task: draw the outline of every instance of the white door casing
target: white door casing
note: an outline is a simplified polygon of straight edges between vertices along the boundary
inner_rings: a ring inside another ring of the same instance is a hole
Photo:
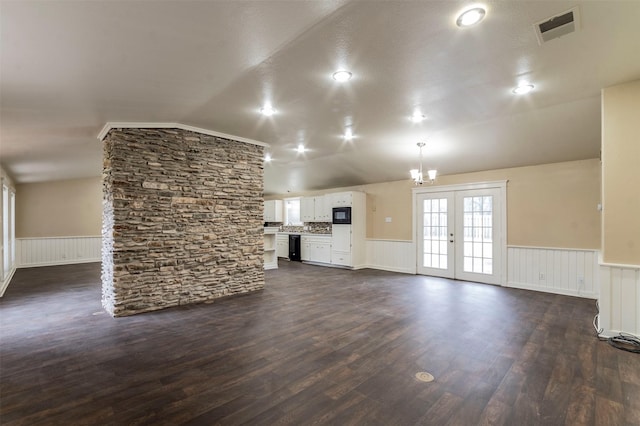
[[[459,185],[419,187],[413,189],[413,226],[414,244],[416,251],[416,273],[493,284],[505,285],[507,277],[506,268],[506,229],[506,181],[498,181]]]

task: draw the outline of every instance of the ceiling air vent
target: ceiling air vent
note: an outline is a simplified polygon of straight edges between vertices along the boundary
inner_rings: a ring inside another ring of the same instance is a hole
[[[579,9],[577,6],[567,11],[538,23],[534,24],[534,27],[538,41],[540,45],[549,41],[574,32],[580,28],[580,18]]]

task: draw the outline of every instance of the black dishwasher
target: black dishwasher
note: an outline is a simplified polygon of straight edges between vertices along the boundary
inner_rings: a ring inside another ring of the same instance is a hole
[[[297,234],[289,234],[289,261],[301,261],[301,256],[300,252],[301,246],[301,236]]]

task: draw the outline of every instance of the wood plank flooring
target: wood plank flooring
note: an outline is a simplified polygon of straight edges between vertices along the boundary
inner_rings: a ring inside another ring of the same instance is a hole
[[[71,265],[18,270],[0,303],[0,423],[4,425],[75,424],[108,425],[178,424],[209,425],[331,424],[336,425],[640,425],[640,357],[597,340],[591,322],[596,312],[595,301],[480,284],[370,270],[350,271],[280,261],[280,269],[268,271],[265,291],[209,304],[181,307],[118,319],[110,318],[100,307],[100,264]],[[436,381],[427,384],[414,378],[419,371],[432,372]]]

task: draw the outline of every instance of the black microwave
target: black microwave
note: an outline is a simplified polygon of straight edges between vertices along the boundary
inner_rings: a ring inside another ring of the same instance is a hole
[[[332,224],[351,224],[351,207],[333,207],[332,210]]]

